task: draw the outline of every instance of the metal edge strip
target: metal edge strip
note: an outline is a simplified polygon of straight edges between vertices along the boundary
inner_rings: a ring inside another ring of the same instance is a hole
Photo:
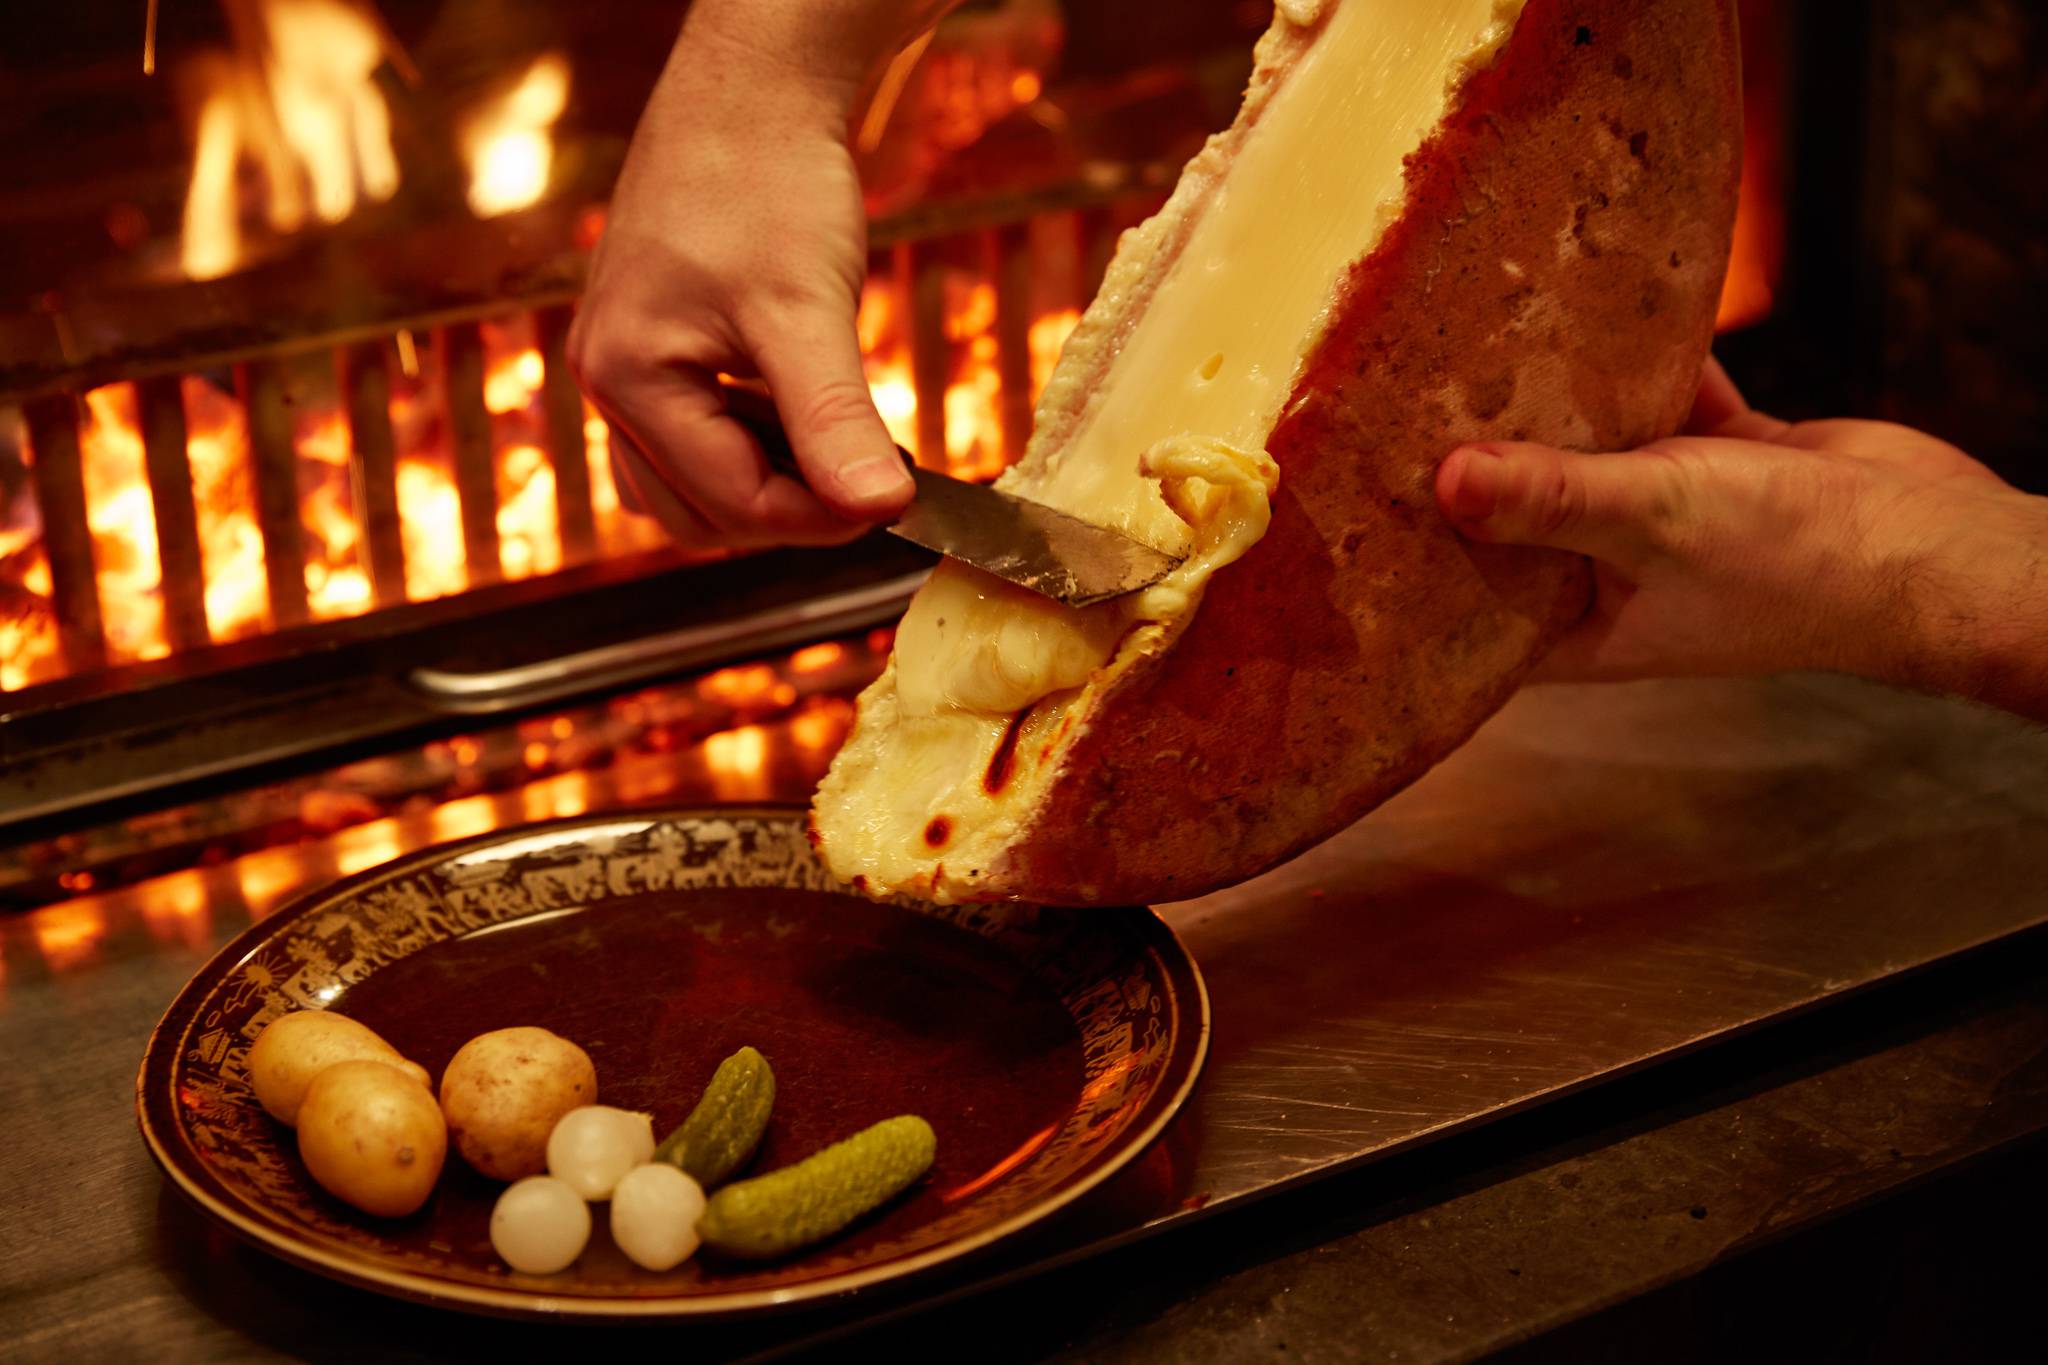
[[[405,674],[404,683],[439,709],[483,715],[518,708],[578,691],[615,685],[697,662],[704,652],[731,653],[736,645],[766,648],[797,635],[857,628],[897,613],[906,605],[930,571],[920,570],[882,583],[773,608],[731,621],[699,625],[534,663],[477,673],[422,667]]]

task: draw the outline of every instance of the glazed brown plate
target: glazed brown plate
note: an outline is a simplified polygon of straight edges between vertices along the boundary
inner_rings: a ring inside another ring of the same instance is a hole
[[[1208,1006],[1199,973],[1169,929],[1148,910],[873,903],[840,893],[813,856],[799,811],[737,807],[583,819],[521,828],[418,853],[299,899],[229,943],[181,992],[150,1039],[137,1082],[144,1141],[175,1184],[211,1217],[270,1251],[323,1274],[380,1291],[469,1310],[553,1317],[733,1315],[858,1289],[955,1259],[1049,1215],[1127,1164],[1165,1125],[1192,1087],[1207,1048]],[[395,1221],[364,1216],[326,1195],[303,1170],[291,1132],[266,1116],[245,1084],[246,1049],[265,1023],[291,1009],[333,1009],[365,1022],[436,1076],[463,1041],[492,1028],[539,1024],[583,1045],[597,1065],[600,1102],[653,1113],[658,1134],[681,1122],[719,1060],[745,1044],[766,1053],[779,1080],[774,1119],[752,1172],[772,1170],[894,1113],[921,1113],[939,1136],[935,1167],[913,1191],[837,1239],[781,1263],[738,1267],[699,1257],[663,1274],[638,1270],[611,1244],[600,1205],[590,1246],[570,1270],[550,1277],[511,1273],[490,1250],[487,1221],[500,1186],[474,1174],[452,1151],[436,1192],[419,1214]]]

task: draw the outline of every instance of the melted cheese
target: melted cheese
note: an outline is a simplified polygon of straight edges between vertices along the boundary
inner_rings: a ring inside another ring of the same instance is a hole
[[[827,864],[875,891],[905,887],[939,899],[973,893],[973,878],[1016,835],[1055,769],[1062,738],[1085,717],[1090,694],[1146,653],[1168,648],[1214,574],[1249,550],[1265,531],[1278,472],[1263,450],[1305,356],[1322,334],[1343,270],[1373,249],[1402,196],[1405,161],[1439,121],[1465,72],[1489,60],[1512,30],[1521,0],[1303,0],[1283,6],[1281,22],[1316,26],[1308,49],[1292,61],[1196,214],[1185,242],[1088,395],[1078,422],[1056,450],[1005,473],[1001,486],[1188,557],[1170,577],[1146,592],[1078,612],[946,562],[906,613],[890,669],[863,698],[857,727],[817,796],[816,819]],[[1113,268],[1090,317],[1137,311],[1127,292],[1147,285],[1143,269]],[[1074,381],[1056,373],[1046,402],[1075,401]]]
[[[1068,609],[1049,599],[949,560],[940,565],[899,626],[895,649],[899,659],[918,660],[918,667],[898,670],[898,692],[905,715],[924,716],[951,709],[1007,716],[1058,690],[1079,686],[1109,656],[1124,626],[1117,602],[1083,610]]]
[[[862,876],[876,889],[917,883],[948,862],[967,881],[1005,842],[1072,707],[1126,639],[1192,612],[1208,579],[1255,544],[1265,532],[1279,472],[1269,456],[1183,436],[1148,451],[1141,464],[1194,542],[1186,559],[1160,582],[1140,593],[1082,610],[1070,609],[954,561],[944,561],[914,600],[899,628],[891,670],[864,699],[858,727],[819,793],[816,810],[828,863],[844,877]]]

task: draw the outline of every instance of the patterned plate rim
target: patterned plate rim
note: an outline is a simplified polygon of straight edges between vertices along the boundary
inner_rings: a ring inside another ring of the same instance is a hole
[[[156,1094],[170,1113],[182,1043],[214,987],[278,932],[318,906],[423,865],[537,835],[626,823],[744,818],[803,819],[803,806],[766,803],[665,807],[576,816],[509,826],[478,836],[423,847],[385,863],[303,890],[223,945],[186,981],[151,1032],[136,1077],[136,1115],[146,1147],[176,1189],[201,1212],[246,1241],[297,1266],[355,1286],[428,1305],[486,1314],[551,1320],[708,1319],[745,1316],[852,1293],[916,1275],[966,1257],[1054,1215],[1108,1180],[1149,1149],[1190,1096],[1206,1062],[1212,1026],[1208,991],[1200,969],[1172,926],[1150,909],[1143,910],[1143,946],[1159,963],[1174,1031],[1159,1086],[1122,1142],[1082,1167],[1074,1179],[985,1228],[855,1270],[769,1289],[660,1297],[553,1296],[529,1290],[478,1286],[384,1265],[366,1256],[341,1253],[299,1238],[286,1227],[253,1218],[185,1168],[189,1146],[162,1131],[150,1100]]]

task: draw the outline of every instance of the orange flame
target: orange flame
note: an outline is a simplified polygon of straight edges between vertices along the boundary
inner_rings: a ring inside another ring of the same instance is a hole
[[[310,215],[330,224],[350,216],[361,199],[384,201],[394,194],[401,178],[391,139],[390,111],[373,77],[387,55],[384,39],[371,13],[352,0],[260,0],[252,32],[240,35],[235,54],[210,53],[189,65],[186,75],[199,94],[191,126],[194,149],[181,242],[181,268],[192,279],[213,279],[234,270],[244,256],[236,171],[244,161],[254,164],[263,186],[262,203],[269,227],[282,234],[297,231]]]
[[[480,218],[496,216],[535,204],[546,195],[552,168],[553,146],[549,130],[565,109],[571,79],[568,63],[559,52],[541,55],[510,88],[468,113],[458,136],[470,175],[468,197],[471,210]]]
[[[124,382],[88,392],[79,437],[110,658],[119,665],[168,654],[155,510],[148,492],[134,386]],[[251,446],[244,411],[234,396],[196,375],[182,382],[209,631],[216,642],[240,638],[273,628]],[[545,450],[540,394],[547,376],[544,360],[523,323],[484,326],[484,402],[491,416],[500,571],[509,580],[571,568],[557,521],[555,465]],[[350,427],[333,388],[310,382],[295,387],[295,478],[300,491],[308,604],[316,621],[356,616],[374,607]],[[391,424],[398,447],[395,473],[406,600],[426,602],[470,587],[439,366],[422,364],[392,373]],[[992,476],[1005,460],[994,322],[997,300],[988,283],[953,281],[946,335],[953,366],[944,398],[948,467],[962,477]],[[61,673],[49,569],[32,512],[0,519],[0,689],[24,688]],[[885,280],[863,292],[857,321],[872,392],[893,437],[908,447],[916,439],[917,401],[900,298]],[[584,430],[599,554],[617,556],[658,548],[665,539],[656,523],[625,511],[612,476],[607,422],[587,406]],[[1041,315],[1028,329],[1034,399],[1079,315],[1066,308]],[[737,707],[773,701],[774,678],[765,669],[763,679],[730,672],[706,680],[707,696]]]

